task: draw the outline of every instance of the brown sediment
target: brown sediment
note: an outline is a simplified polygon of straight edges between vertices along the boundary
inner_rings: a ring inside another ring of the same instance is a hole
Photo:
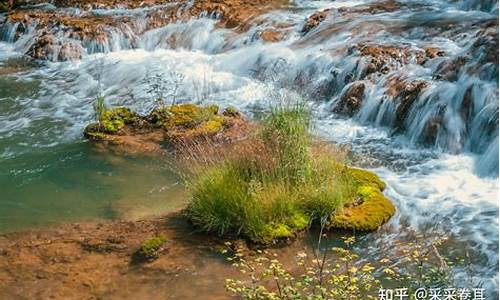
[[[227,248],[224,240],[195,232],[193,227],[182,216],[181,211],[164,216],[134,221],[114,221],[67,224],[45,229],[10,233],[0,235],[0,299],[53,299],[60,300],[83,299],[146,299],[150,300],[179,299],[200,299],[201,294],[203,299],[235,299],[224,289],[225,279],[247,279],[227,261],[220,251]],[[166,239],[165,248],[154,261],[145,261],[138,259],[136,254],[143,242],[157,236],[162,236]],[[295,255],[299,252],[308,251],[307,240],[297,240],[288,243],[286,247],[274,247],[273,251],[285,266],[294,266]],[[231,243],[246,255],[255,255],[245,241],[237,240]]]
[[[166,217],[136,221],[116,221],[100,223],[71,224],[63,225],[50,229],[0,235],[0,299],[173,299],[199,299],[199,295],[206,295],[206,299],[231,299],[224,291],[224,279],[237,277],[238,273],[217,254],[218,250],[223,245],[222,241],[202,235],[192,233],[193,228],[181,218],[179,212]],[[154,262],[144,262],[134,261],[134,255],[143,241],[162,234],[167,240],[165,251]]]

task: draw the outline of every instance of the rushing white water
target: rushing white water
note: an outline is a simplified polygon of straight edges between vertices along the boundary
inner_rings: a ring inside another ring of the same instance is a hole
[[[317,133],[334,142],[351,145],[353,151],[364,157],[360,163],[375,170],[388,184],[386,193],[396,204],[398,212],[387,227],[392,228],[390,238],[395,239],[406,230],[447,232],[486,260],[476,266],[488,288],[498,290],[498,285],[489,279],[497,277],[498,250],[498,68],[484,59],[489,44],[480,49],[474,44],[480,36],[480,28],[470,25],[497,19],[498,1],[410,1],[396,11],[370,14],[346,14],[334,13],[307,34],[301,33],[305,17],[319,9],[366,5],[367,1],[302,1],[295,2],[300,9],[289,11],[275,11],[260,17],[264,21],[241,34],[215,26],[217,19],[201,17],[185,22],[171,24],[139,34],[131,28],[110,29],[109,41],[81,44],[86,53],[80,61],[50,62],[39,68],[16,75],[14,82],[33,87],[33,93],[21,93],[4,100],[7,108],[0,111],[0,161],[12,159],[37,150],[80,140],[83,127],[93,119],[92,101],[101,89],[110,105],[127,105],[140,112],[147,112],[154,106],[149,87],[157,74],[161,75],[167,99],[216,103],[222,106],[233,105],[249,113],[265,108],[269,103],[269,96],[277,86],[300,94],[310,101],[317,117]],[[401,46],[417,51],[432,46],[442,50],[447,54],[419,65],[413,56],[408,63],[392,61],[395,66],[386,73],[370,77],[363,75],[368,60],[357,52],[346,50],[359,43],[376,43]],[[402,125],[396,122],[397,100],[389,94],[387,83],[393,77],[409,83],[418,79],[428,83],[408,111]],[[332,107],[347,89],[346,76],[365,83],[364,99],[360,109],[350,119],[331,113]],[[26,53],[35,32],[32,28],[14,42],[15,24],[4,27],[4,41],[0,43],[0,62]],[[272,27],[277,20],[290,24],[283,32],[283,41],[267,44],[258,38],[260,32]],[[472,57],[460,66],[454,76],[437,77],[441,64],[466,54]],[[95,10],[100,15],[141,15],[145,10],[120,10]],[[422,143],[428,136],[428,123],[439,119],[440,128],[429,143]],[[173,85],[178,85],[178,91],[172,96]],[[467,92],[471,102],[464,104]]]

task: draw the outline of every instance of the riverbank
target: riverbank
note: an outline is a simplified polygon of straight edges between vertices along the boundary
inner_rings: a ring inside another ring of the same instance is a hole
[[[0,298],[7,299],[199,299],[199,295],[205,295],[207,299],[230,299],[224,289],[224,279],[237,276],[237,271],[232,268],[217,251],[224,245],[221,240],[204,235],[194,233],[192,227],[176,212],[166,216],[150,218],[136,221],[116,221],[67,224],[45,229],[17,232],[0,235]],[[167,240],[165,252],[154,262],[136,263],[132,260],[133,255],[140,247],[142,242],[161,233]]]

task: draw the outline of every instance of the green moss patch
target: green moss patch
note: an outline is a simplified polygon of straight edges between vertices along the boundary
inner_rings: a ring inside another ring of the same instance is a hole
[[[123,107],[115,108],[103,111],[98,122],[90,124],[86,127],[84,131],[84,135],[88,138],[99,139],[105,139],[108,134],[114,135],[122,133],[125,126],[134,124],[139,120],[139,116],[135,113],[131,112],[129,108]]]
[[[384,196],[382,192],[386,185],[380,180],[376,174],[365,170],[355,169],[350,169],[351,174],[353,174],[359,186],[357,192],[358,201],[344,207],[335,213],[331,218],[330,227],[333,228],[348,229],[360,231],[373,231],[377,229],[394,215],[396,210],[393,204]]]
[[[157,258],[161,251],[165,249],[166,242],[167,242],[166,238],[162,235],[159,235],[152,238],[143,241],[140,248],[136,254],[140,257],[146,259],[153,259]]]
[[[180,104],[166,107],[160,108],[152,112],[153,119],[156,125],[162,127],[166,132],[168,137],[174,139],[193,139],[199,137],[204,137],[216,135],[224,130],[234,116],[219,114],[219,109],[217,105],[204,106],[200,106],[193,104]]]
[[[240,119],[241,115],[235,109],[229,109],[230,113],[225,110],[224,113],[219,113],[219,107],[215,105],[203,106],[188,103],[161,107],[155,109],[148,115],[144,116],[140,116],[132,112],[127,108],[121,107],[105,110],[99,114],[99,118],[98,122],[88,125],[84,132],[85,137],[92,139],[106,139],[110,135],[122,135],[127,127],[133,131],[141,128],[141,132],[155,130],[163,130],[170,141],[185,140],[195,139],[201,137],[212,137],[224,131],[229,128],[234,124],[236,119]]]

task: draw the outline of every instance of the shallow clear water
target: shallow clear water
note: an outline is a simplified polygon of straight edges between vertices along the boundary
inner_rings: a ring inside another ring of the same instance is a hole
[[[29,153],[10,159],[4,160],[0,166],[0,188],[2,195],[0,202],[0,232],[40,227],[66,222],[73,222],[121,218],[132,219],[178,210],[185,205],[185,192],[178,177],[171,169],[168,159],[155,157],[129,157],[96,150],[90,143],[83,141],[59,145]]]
[[[423,66],[410,63],[388,74],[367,82],[366,103],[352,119],[331,114],[331,107],[346,86],[343,80],[332,80],[331,74],[357,74],[358,57],[340,55],[341,50],[358,42],[375,41],[408,45],[415,48],[437,45],[453,57],[467,52],[476,31],[468,32],[467,26],[476,22],[498,18],[498,2],[487,4],[480,1],[409,1],[409,7],[393,13],[331,18],[305,37],[299,33],[305,17],[319,8],[360,5],[368,1],[297,1],[298,8],[291,11],[274,11],[262,17],[265,21],[239,36],[226,29],[216,29],[214,19],[201,18],[148,31],[139,37],[138,49],[114,47],[111,52],[85,55],[81,61],[54,62],[14,75],[0,77],[0,231],[19,229],[59,222],[138,216],[177,209],[185,203],[184,191],[164,158],[123,157],[99,152],[82,138],[83,127],[93,119],[92,101],[100,89],[110,105],[126,105],[140,112],[148,112],[153,106],[152,95],[148,92],[152,76],[160,74],[164,80],[167,99],[175,76],[185,75],[176,96],[179,100],[232,105],[249,113],[262,110],[279,97],[275,92],[277,87],[306,98],[315,112],[317,133],[329,141],[349,145],[355,154],[358,165],[373,169],[388,183],[386,194],[397,205],[397,214],[381,232],[365,236],[360,251],[375,259],[391,251],[391,246],[409,238],[409,232],[432,234],[446,233],[455,239],[447,251],[465,248],[473,251],[475,270],[490,291],[498,289],[498,123],[493,131],[486,131],[491,117],[498,113],[498,74],[486,66],[479,75],[465,72],[454,82],[432,78],[438,62]],[[394,108],[387,99],[386,79],[403,74],[409,78],[430,81],[428,91],[421,96],[416,109],[410,113],[409,130],[395,135],[391,125]],[[443,107],[447,108],[443,119],[447,128],[432,146],[418,143],[425,120],[434,116]],[[252,37],[276,19],[293,24],[282,42],[264,43]],[[466,88],[472,88],[479,109],[467,125],[460,118],[460,103]],[[19,55],[25,41],[13,43],[0,42],[0,62]],[[171,47],[166,41],[173,36],[177,41],[176,47]],[[473,61],[463,69],[473,69],[477,62]],[[281,65],[276,74],[268,67]],[[326,83],[330,84],[328,93],[322,93]],[[472,131],[460,130],[469,125]],[[458,39],[454,31],[463,32]],[[307,83],[298,88],[297,82]]]

